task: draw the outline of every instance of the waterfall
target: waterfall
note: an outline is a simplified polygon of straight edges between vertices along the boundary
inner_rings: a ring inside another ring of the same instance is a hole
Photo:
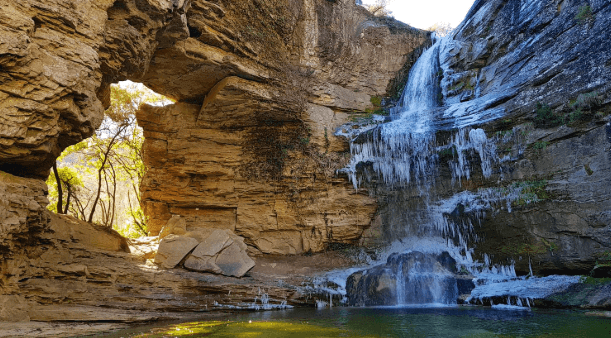
[[[447,49],[452,37],[451,35],[438,39],[433,34],[434,44],[421,55],[410,71],[407,83],[398,105],[390,110],[392,121],[359,135],[351,140],[351,162],[346,169],[356,190],[363,182],[363,178],[359,176],[359,168],[364,164],[370,164],[375,174],[381,178],[387,186],[407,186],[414,183],[423,195],[427,195],[437,173],[439,162],[439,153],[456,151],[457,159],[448,163],[457,182],[463,177],[469,179],[471,172],[465,156],[468,150],[475,150],[481,158],[483,175],[488,178],[492,173],[492,164],[496,159],[496,150],[493,143],[489,141],[483,129],[471,129],[469,120],[462,115],[467,113],[467,109],[459,109],[454,106],[465,106],[460,104],[442,108],[443,95],[440,85],[443,73],[440,57],[441,51]],[[457,130],[449,145],[436,146],[436,132],[449,126]],[[446,116],[448,111],[457,119],[451,124]]]
[[[393,299],[367,299],[367,295],[357,295],[358,300],[350,300],[354,304],[380,305],[384,303],[401,305],[434,303],[455,304],[458,295],[457,280],[452,272],[458,264],[474,274],[498,274],[505,278],[516,277],[513,267],[490,266],[489,262],[481,263],[473,261],[469,244],[477,240],[473,230],[473,224],[485,216],[485,211],[499,204],[510,206],[512,200],[520,195],[519,187],[513,190],[501,191],[482,189],[476,192],[464,191],[446,199],[432,200],[429,191],[434,189],[440,165],[447,165],[454,185],[458,190],[464,179],[470,180],[474,171],[470,160],[475,153],[479,157],[482,175],[486,178],[492,176],[494,163],[498,161],[494,139],[489,139],[483,129],[473,128],[473,119],[464,103],[454,103],[443,107],[443,97],[440,85],[444,71],[439,56],[447,50],[452,38],[452,34],[437,40],[420,57],[410,71],[408,81],[397,106],[391,110],[391,121],[369,129],[351,139],[351,161],[345,170],[349,174],[356,190],[374,175],[389,188],[417,188],[425,210],[420,217],[406,219],[402,235],[391,248],[390,252],[400,253],[409,259],[410,265],[393,256],[389,256],[386,266],[392,266],[395,290]],[[367,293],[387,272],[387,268],[373,270],[358,281],[354,279],[351,288]],[[454,267],[439,268],[439,259],[444,253],[451,255]],[[438,144],[437,135],[441,131],[451,134],[444,144]]]
[[[383,178],[385,183],[389,185],[397,184],[406,185],[414,180],[420,185],[425,185],[429,180],[431,172],[435,170],[437,164],[434,149],[430,147],[434,146],[434,115],[435,109],[438,105],[439,85],[439,41],[426,50],[413,66],[409,74],[409,79],[401,98],[399,106],[393,109],[391,113],[393,121],[382,125],[378,128],[351,142],[351,149],[352,159],[348,170],[351,174],[351,179],[356,189],[360,183],[356,175],[356,166],[360,163],[372,162],[374,171]]]

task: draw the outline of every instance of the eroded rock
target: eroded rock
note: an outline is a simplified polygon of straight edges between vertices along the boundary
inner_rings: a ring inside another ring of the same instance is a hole
[[[346,288],[349,304],[359,306],[399,305],[409,304],[455,304],[460,293],[467,293],[469,286],[461,282],[461,290],[457,287],[456,262],[446,251],[440,254],[424,254],[420,252],[411,252],[404,254],[394,254],[389,257],[385,265],[381,265],[365,270],[357,272],[349,276],[346,284]]]
[[[178,215],[173,215],[172,217],[161,230],[159,234],[159,239],[162,239],[167,236],[172,234],[177,235],[183,235],[187,232],[186,228],[186,224],[185,220]]]
[[[248,247],[244,242],[243,238],[234,234],[230,230],[222,229],[198,229],[186,235],[197,239],[201,242],[197,247],[187,258],[184,264],[185,268],[196,271],[205,272],[211,272],[228,276],[241,277],[253,267],[255,263],[247,254]]]
[[[167,269],[175,268],[200,242],[195,239],[187,236],[167,235],[160,243],[155,259],[155,263],[158,264]]]

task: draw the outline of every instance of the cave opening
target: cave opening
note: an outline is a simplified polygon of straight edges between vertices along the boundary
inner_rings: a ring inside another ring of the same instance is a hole
[[[105,110],[102,123],[92,136],[76,144],[67,147],[56,160],[47,179],[50,203],[47,209],[58,214],[67,214],[81,220],[115,229],[125,237],[132,238],[148,235],[147,219],[141,207],[140,186],[147,169],[144,163],[144,136],[142,128],[137,124],[136,113],[142,105],[162,106],[173,104],[172,100],[148,88],[142,84],[129,81],[124,81],[111,85],[110,106]]]

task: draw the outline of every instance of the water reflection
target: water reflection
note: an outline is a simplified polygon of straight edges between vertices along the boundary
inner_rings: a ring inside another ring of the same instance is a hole
[[[393,307],[385,308],[338,308],[317,310],[305,309],[243,313],[235,315],[227,322],[200,322],[180,324],[164,325],[154,328],[149,327],[117,332],[103,337],[204,337],[386,337],[586,337],[609,337],[611,332],[611,319],[587,316],[581,311],[547,310],[517,311],[475,307],[431,307],[427,308]]]

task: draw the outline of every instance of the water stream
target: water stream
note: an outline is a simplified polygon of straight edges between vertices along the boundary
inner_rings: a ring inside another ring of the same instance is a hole
[[[388,204],[397,203],[393,210],[415,216],[405,218],[401,228],[386,235],[394,240],[383,256],[363,272],[361,277],[340,285],[350,297],[352,305],[408,305],[434,303],[456,304],[456,280],[445,278],[451,273],[435,266],[435,257],[447,252],[454,260],[457,267],[472,276],[476,286],[469,301],[483,303],[501,295],[507,296],[507,306],[528,307],[532,298],[540,298],[578,281],[578,277],[550,276],[546,280],[518,278],[512,265],[492,265],[487,255],[482,261],[473,260],[473,244],[479,240],[474,229],[490,210],[505,209],[511,213],[511,203],[521,198],[528,203],[536,201],[536,197],[525,197],[522,192],[525,186],[514,185],[507,188],[482,188],[475,191],[462,188],[463,181],[472,179],[475,171],[485,179],[492,177],[495,164],[508,160],[498,157],[495,144],[498,136],[490,137],[478,125],[503,116],[504,110],[496,108],[487,109],[496,98],[492,96],[482,96],[476,83],[473,89],[474,99],[464,102],[446,99],[447,90],[441,84],[453,75],[444,61],[455,42],[450,34],[440,39],[433,37],[434,44],[425,51],[413,66],[399,104],[391,110],[390,122],[364,128],[355,134],[347,135],[351,141],[351,162],[344,170],[350,177],[355,189],[374,181],[392,190],[411,189],[419,193],[420,204],[416,212],[401,210],[402,200],[388,200]],[[361,297],[362,293],[371,294],[373,289],[380,286],[388,271],[392,271],[392,278],[397,279],[385,299]],[[435,193],[440,170],[445,164],[451,175],[452,181],[451,195],[442,197]],[[391,254],[424,254],[418,264],[406,269],[404,263],[391,262]],[[443,140],[437,140],[440,132],[451,135]],[[355,271],[351,270],[340,276],[344,279]],[[386,270],[380,269],[385,264]]]

